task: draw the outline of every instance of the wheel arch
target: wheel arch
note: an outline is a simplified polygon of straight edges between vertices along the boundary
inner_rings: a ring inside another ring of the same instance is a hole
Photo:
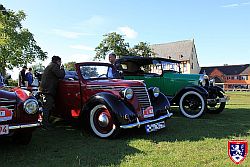
[[[126,123],[122,115],[128,114],[129,115],[135,115],[134,111],[131,110],[131,107],[126,106],[129,104],[126,104],[114,95],[110,93],[104,92],[100,92],[102,93],[98,93],[92,96],[82,108],[80,118],[85,122],[88,117],[88,115],[90,111],[95,105],[100,104],[105,104],[109,108],[111,113],[114,114],[116,120],[121,124]]]
[[[190,91],[194,91],[200,94],[204,97],[208,97],[208,91],[204,88],[200,86],[194,85],[190,86],[188,86],[182,89],[177,93],[176,94],[171,100],[171,104],[176,103],[174,104],[179,105],[180,98],[181,98],[184,93]]]

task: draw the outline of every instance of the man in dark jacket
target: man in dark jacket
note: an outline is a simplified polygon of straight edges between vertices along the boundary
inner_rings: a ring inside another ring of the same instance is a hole
[[[26,76],[25,75],[27,68],[27,66],[23,66],[21,71],[19,72],[18,85],[20,87],[25,86]]]
[[[114,53],[110,53],[109,55],[109,59],[110,63],[114,65],[115,69],[111,68],[113,69],[109,69],[108,73],[108,77],[113,78],[122,78],[123,80],[124,76],[123,78],[123,73],[121,64],[117,62],[116,58],[116,54]]]
[[[47,129],[48,129],[52,126],[51,125],[49,122],[49,117],[53,109],[54,109],[55,99],[56,96],[59,79],[63,79],[65,75],[65,72],[63,66],[61,66],[61,58],[58,56],[53,56],[52,58],[52,62],[46,67],[42,76],[40,88],[41,92],[43,93],[45,97],[44,102],[43,115],[43,119],[42,123],[44,128]]]

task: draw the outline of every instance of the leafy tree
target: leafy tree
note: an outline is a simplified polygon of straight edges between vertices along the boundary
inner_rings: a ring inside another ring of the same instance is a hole
[[[66,70],[71,71],[75,71],[75,63],[77,62],[67,62],[69,63],[65,63],[64,66]]]
[[[128,47],[129,49],[129,44],[125,42],[125,41],[122,36],[122,35],[115,33],[117,32],[113,32],[104,35],[104,38],[99,45],[95,48],[96,54],[94,58],[94,60],[99,59],[97,60],[104,59],[108,52],[112,51],[116,53],[117,55],[118,56],[127,55],[129,54]]]
[[[148,43],[144,42],[140,42],[140,43],[136,45],[131,49],[130,50],[130,54],[136,56],[146,57],[150,57],[155,56],[155,54],[150,47]]]
[[[32,65],[32,67],[31,67],[34,72],[37,72],[35,71],[39,72],[43,72],[45,68],[44,64],[43,66],[42,63],[37,63],[39,64]]]
[[[31,63],[35,61],[37,59],[41,60],[45,60],[47,57],[47,53],[42,50],[37,44],[35,39],[34,38],[32,33],[27,29],[22,27],[22,26],[21,22],[26,19],[26,14],[22,11],[15,12],[11,10],[6,10],[6,13],[0,12],[0,29],[1,37],[5,37],[0,42],[0,63],[1,65],[0,72],[2,72],[4,76],[6,73],[6,69],[12,69],[15,67],[20,67],[27,64],[27,63]]]
[[[112,51],[116,53],[118,57],[126,56],[130,55],[131,56],[137,56],[148,57],[155,56],[155,54],[150,47],[148,43],[144,42],[140,42],[140,43],[136,45],[132,48],[129,47],[129,43],[126,43],[124,39],[123,40],[122,35],[115,33],[117,32],[113,32],[104,35],[104,38],[99,45],[95,48],[96,54],[94,58],[94,60],[98,59],[99,60],[104,59],[108,52]]]

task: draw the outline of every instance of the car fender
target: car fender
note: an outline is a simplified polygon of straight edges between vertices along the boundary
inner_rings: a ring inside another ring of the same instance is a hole
[[[162,93],[161,92],[157,98],[156,97],[152,97],[152,94],[150,97],[151,103],[155,111],[160,110],[168,109],[169,111],[170,107],[170,103],[167,97]]]
[[[178,104],[179,104],[179,101],[181,97],[185,92],[190,91],[195,91],[201,94],[202,96],[207,97],[208,97],[208,91],[204,88],[200,86],[194,85],[190,86],[188,86],[180,90],[171,100],[171,104],[175,103]]]
[[[130,104],[122,101],[114,95],[110,93],[104,92],[100,92],[102,93],[98,93],[92,96],[87,103],[83,106],[81,114],[82,119],[84,116],[86,119],[86,114],[90,111],[93,106],[99,103],[101,103],[107,105],[108,109],[109,107],[112,114],[113,113],[115,117],[120,124],[127,124],[128,122],[126,121],[129,121],[125,119],[125,115],[127,115],[130,121],[136,120],[137,116],[133,110],[133,109],[132,105],[131,107],[129,106]]]
[[[211,87],[207,88],[210,89],[211,89],[216,92],[221,92],[225,93],[225,90],[224,92],[223,88],[220,87],[216,85]]]

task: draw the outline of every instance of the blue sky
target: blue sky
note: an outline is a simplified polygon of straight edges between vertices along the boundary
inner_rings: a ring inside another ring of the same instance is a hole
[[[123,35],[126,41],[132,46],[142,41],[151,44],[165,43],[177,41],[194,39],[198,56],[199,66],[208,66],[228,64],[250,64],[250,0],[211,0],[207,1],[193,0],[131,0],[74,0],[70,1],[62,0],[2,0],[2,4],[7,8],[15,11],[22,10],[27,14],[27,19],[22,23],[24,27],[29,29],[34,35],[36,40],[43,50],[48,52],[49,59],[44,64],[49,62],[51,56],[56,55],[61,56],[64,63],[71,61],[90,61],[95,54],[94,49],[101,42],[104,34],[115,31]]]

